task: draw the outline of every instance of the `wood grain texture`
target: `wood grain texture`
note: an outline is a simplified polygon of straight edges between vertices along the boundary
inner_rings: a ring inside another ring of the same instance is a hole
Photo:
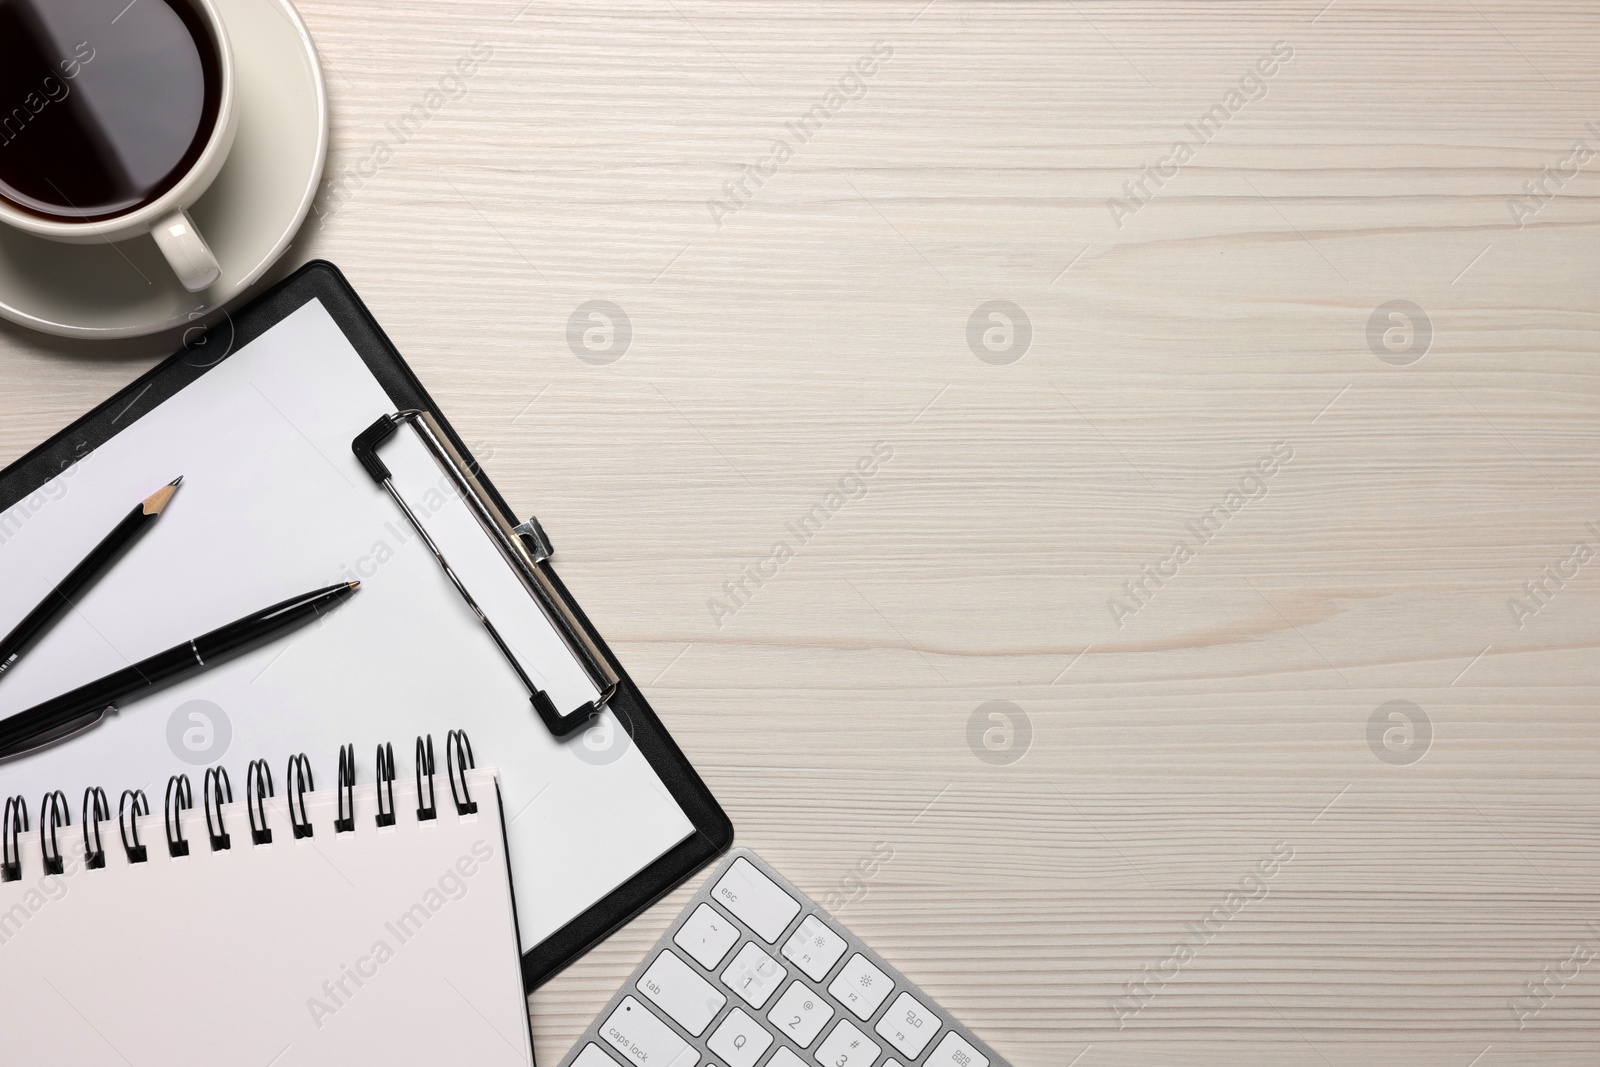
[[[1580,566],[1519,619],[1508,604],[1600,526],[1596,161],[1567,164],[1576,141],[1600,152],[1599,10],[1572,2],[977,3],[966,0],[533,0],[304,0],[333,93],[332,183],[284,267],[320,255],[338,262],[517,507],[539,510],[564,576],[734,819],[740,838],[820,899],[879,841],[895,853],[841,917],[1020,1067],[1168,1064],[1591,1064],[1600,1050],[1600,962],[1570,963],[1576,945],[1600,952],[1597,678],[1600,567]],[[161,345],[75,346],[2,330],[0,453],[12,458],[144,369]],[[682,890],[530,998],[541,1063],[554,1064],[687,898]],[[1280,43],[1294,52],[1118,227],[1109,206]],[[747,174],[880,41],[894,54],[758,187]],[[968,317],[990,299],[1018,304],[1032,325],[1025,355],[1003,366],[976,357]],[[632,341],[613,363],[580,360],[568,342],[569,316],[591,299],[625,308]],[[1408,366],[1382,361],[1368,338],[1375,309],[1400,299],[1424,309],[1432,340]],[[1027,716],[1032,738],[1016,763],[985,763],[968,741],[975,711],[1008,700]],[[1368,723],[1389,700],[1412,701],[1432,729],[1424,759],[1380,760]],[[402,141],[390,129],[476,45],[492,52],[458,94]],[[803,545],[788,532],[879,443],[893,452]],[[794,553],[728,614],[707,605],[783,539]],[[1174,570],[1128,611],[1109,606],[1148,566]],[[1173,947],[1222,906],[1226,916],[1173,974]],[[717,220],[709,204],[743,175],[753,196]],[[1187,525],[1249,492],[1205,544]],[[1259,487],[1245,476],[1277,446],[1293,451]],[[1538,180],[1556,195],[1512,211]],[[1293,857],[1247,882],[1276,846]]]

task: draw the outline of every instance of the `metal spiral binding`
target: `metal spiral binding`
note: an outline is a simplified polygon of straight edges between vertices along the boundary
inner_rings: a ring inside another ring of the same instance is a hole
[[[139,840],[136,819],[149,814],[149,802],[143,790],[124,789],[120,799],[118,816],[122,842],[130,864],[142,863],[148,861],[148,850]],[[132,842],[129,841],[129,823],[125,818],[130,798],[133,802]]]
[[[246,784],[246,801],[252,841],[257,846],[272,843],[272,832],[267,825],[264,802],[266,798],[275,796],[274,785],[270,768],[266,760],[258,759],[248,764]]]
[[[416,743],[416,773],[418,801],[417,817],[419,821],[431,821],[437,817],[434,776],[435,772],[435,762],[432,738],[430,733],[426,738],[426,747],[422,736],[418,736]],[[423,802],[422,779],[426,772],[428,783],[426,803]]]
[[[22,878],[21,834],[31,831],[27,800],[19,795],[6,798],[0,826],[0,883]],[[71,812],[63,791],[46,792],[41,801],[39,839],[45,875],[64,875],[66,862],[58,841],[59,827],[71,825]],[[468,733],[453,729],[447,736],[445,757],[456,814],[463,817],[480,811],[467,783],[467,772],[477,766]],[[235,803],[230,778],[225,767],[207,768],[202,788],[207,830],[213,852],[231,849],[231,835],[227,833],[221,807]],[[267,821],[266,799],[276,796],[272,773],[266,760],[257,759],[248,765],[245,796],[251,839],[255,845],[272,844],[273,836]],[[295,839],[312,837],[314,832],[305,796],[314,790],[312,766],[304,753],[290,757],[286,775],[289,814]],[[91,870],[107,867],[101,823],[110,819],[110,805],[104,789],[94,785],[85,790],[82,807],[85,867]],[[168,850],[173,859],[190,855],[190,844],[183,836],[182,813],[193,808],[193,789],[187,774],[171,776],[164,799],[164,820]],[[120,836],[129,864],[148,863],[148,848],[139,838],[138,818],[149,816],[151,807],[144,790],[124,789],[120,797],[117,814]],[[422,823],[438,818],[435,751],[431,733],[416,737],[417,819]],[[391,742],[376,748],[376,827],[396,825],[396,763]],[[340,747],[336,834],[356,831],[355,800],[356,768],[353,744]]]
[[[21,859],[18,836],[30,829],[28,811],[24,797],[18,795],[6,799],[3,820],[0,824],[0,881],[15,881],[21,879]]]
[[[99,825],[101,820],[110,818],[109,803],[103,788],[92,785],[85,790],[82,811],[82,822],[84,841],[85,864],[87,869],[103,869],[105,865],[105,854]]]
[[[41,801],[40,836],[40,847],[45,875],[62,875],[64,871],[64,860],[57,837],[57,831],[60,826],[70,826],[70,808],[63,792],[56,790],[45,794]]]
[[[203,787],[203,801],[211,847],[214,852],[231,848],[231,837],[225,830],[220,809],[223,803],[233,803],[231,782],[225,768],[219,766],[207,769]],[[213,825],[213,812],[215,812],[215,825]]]
[[[305,793],[314,790],[312,770],[308,758],[302,753],[290,758],[286,775],[286,791],[293,834],[296,840],[312,837],[315,832],[305,808]],[[298,816],[295,808],[297,799],[299,803]]]
[[[451,730],[447,737],[446,761],[452,795],[459,816],[478,813],[478,805],[471,797],[466,780],[466,771],[476,766],[470,742],[464,730]],[[459,773],[459,793],[458,788],[458,769]]]
[[[181,812],[192,808],[192,786],[186,773],[169,778],[164,805],[164,814],[169,855],[174,858],[189,856],[190,844],[182,837]]]
[[[337,791],[338,811],[334,825],[336,833],[354,832],[355,826],[353,790],[356,776],[353,744],[348,744],[340,749],[338,769],[338,787]]]
[[[376,760],[377,794],[377,813],[374,821],[378,827],[386,827],[395,825],[395,804],[393,790],[396,773],[392,744],[387,743],[377,746]],[[387,793],[387,806],[384,804]]]

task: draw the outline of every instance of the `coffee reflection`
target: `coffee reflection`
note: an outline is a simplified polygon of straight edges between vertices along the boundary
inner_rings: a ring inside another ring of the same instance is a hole
[[[76,222],[110,219],[153,202],[167,192],[196,164],[219,118],[222,74],[216,46],[201,15],[185,0],[0,0],[0,197],[22,211],[47,219]]]

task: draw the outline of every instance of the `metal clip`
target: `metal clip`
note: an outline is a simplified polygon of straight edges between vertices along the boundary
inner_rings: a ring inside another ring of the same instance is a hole
[[[477,466],[458,451],[436,418],[429,412],[412,409],[381,417],[352,441],[352,450],[372,479],[389,494],[525,686],[534,709],[556,737],[567,737],[582,727],[612,699],[621,681],[574,608],[544,566],[553,550],[536,518],[514,525],[483,483]],[[595,686],[599,697],[565,713],[557,709],[548,695],[533,682],[499,632],[454,571],[441,550],[393,484],[391,471],[377,452],[402,424],[409,425],[452,483],[484,532],[488,535]]]
[[[514,527],[513,532],[522,538],[535,563],[541,563],[549,559],[553,554],[553,549],[547,536],[535,516],[530,515],[528,519]]]

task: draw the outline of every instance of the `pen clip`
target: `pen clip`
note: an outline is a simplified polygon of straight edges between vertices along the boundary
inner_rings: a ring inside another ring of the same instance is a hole
[[[0,762],[28,755],[66,740],[99,724],[107,714],[118,710],[114,704],[106,706],[62,725],[36,735],[21,743],[27,747],[16,748],[0,753]]]

